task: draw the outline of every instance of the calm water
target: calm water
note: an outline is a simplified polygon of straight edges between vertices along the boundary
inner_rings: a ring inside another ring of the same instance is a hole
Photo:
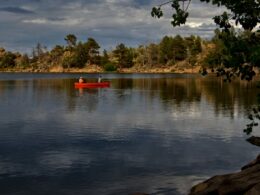
[[[93,195],[121,195],[136,192],[144,192],[152,194],[187,194],[191,186],[215,174],[221,174],[236,171],[250,160],[254,159],[260,149],[244,141],[247,136],[242,132],[247,122],[246,116],[249,109],[256,101],[255,82],[248,84],[237,81],[230,84],[223,83],[219,78],[209,76],[205,77],[198,75],[154,74],[107,74],[102,76],[111,82],[111,88],[77,90],[73,84],[80,75],[76,74],[6,74],[1,73],[0,79],[0,194],[13,194],[18,195],[39,194],[72,195],[76,194]],[[90,74],[85,76],[90,81],[95,81],[98,75]]]

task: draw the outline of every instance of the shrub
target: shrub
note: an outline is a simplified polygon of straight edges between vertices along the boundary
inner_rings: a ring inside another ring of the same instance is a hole
[[[117,66],[114,64],[110,62],[106,63],[104,66],[104,70],[107,71],[116,71],[117,70]]]

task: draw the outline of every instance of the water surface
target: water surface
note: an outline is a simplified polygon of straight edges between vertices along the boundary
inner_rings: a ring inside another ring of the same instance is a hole
[[[203,77],[199,75],[171,74],[104,74],[103,78],[111,82],[111,88],[83,89],[75,89],[73,84],[81,74],[40,74],[0,73],[0,186],[1,194],[74,194],[107,195],[128,194],[135,192],[144,192],[152,194],[186,194],[192,185],[213,175],[236,171],[249,161],[255,158],[260,149],[244,141],[247,137],[243,132],[247,119],[248,110],[256,101],[256,82],[247,83],[236,81],[229,84],[225,83],[219,78],[212,76]],[[84,74],[88,81],[97,81],[98,74]]]

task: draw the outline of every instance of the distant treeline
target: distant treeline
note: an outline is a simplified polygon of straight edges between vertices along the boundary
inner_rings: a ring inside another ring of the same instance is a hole
[[[146,69],[160,67],[183,66],[183,68],[192,68],[195,66],[210,68],[214,68],[221,65],[226,58],[229,57],[222,39],[224,35],[219,30],[215,30],[215,36],[210,40],[202,40],[200,37],[196,36],[183,37],[179,35],[174,37],[168,36],[163,37],[159,43],[152,43],[145,45],[141,45],[136,48],[129,47],[122,43],[116,46],[113,50],[100,52],[100,46],[94,38],[88,38],[86,42],[78,41],[76,36],[72,34],[67,35],[64,39],[66,41],[66,45],[57,45],[50,50],[49,51],[46,47],[39,43],[34,47],[30,57],[26,54],[14,53],[7,51],[3,48],[0,48],[0,70],[21,70],[44,71],[48,72],[51,68],[58,67],[63,69],[78,68],[84,68],[90,65],[96,65],[107,71],[115,71],[124,68],[130,68],[134,66],[141,67]]]

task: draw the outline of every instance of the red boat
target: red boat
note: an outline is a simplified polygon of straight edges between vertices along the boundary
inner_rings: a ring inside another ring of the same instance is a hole
[[[110,87],[110,82],[103,82],[97,83],[99,82],[84,83],[80,83],[76,82],[78,83],[74,83],[75,88],[103,88]]]

